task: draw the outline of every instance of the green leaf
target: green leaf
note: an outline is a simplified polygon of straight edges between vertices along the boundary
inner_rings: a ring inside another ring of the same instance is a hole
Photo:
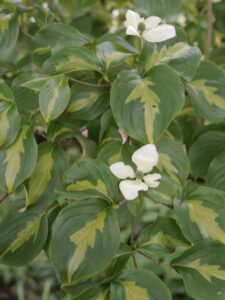
[[[170,205],[173,204],[174,197],[179,195],[182,187],[186,181],[188,176],[189,168],[189,163],[184,146],[177,142],[171,139],[164,135],[156,146],[159,154],[159,158],[158,163],[156,168],[156,172],[161,174],[162,178],[158,187],[153,189],[149,189],[147,193],[150,198],[156,201],[166,203]]]
[[[5,83],[1,82],[0,83],[0,100],[2,101],[11,102],[9,103],[14,103],[14,98],[13,94],[11,90]]]
[[[1,241],[0,248],[0,262],[5,264],[17,266],[23,265],[27,263],[40,253],[46,241],[48,232],[48,227],[47,218],[44,213],[36,210],[29,209],[25,210],[21,210],[25,204],[25,200],[17,199],[11,203],[8,212],[4,217],[0,223],[0,237]]]
[[[7,102],[3,101],[0,100],[0,129],[1,127],[0,134],[0,148],[5,147],[5,148],[9,146],[13,143],[17,136],[20,129],[20,125],[21,121],[19,113],[18,113],[15,105]]]
[[[30,176],[34,169],[36,163],[37,157],[37,145],[35,141],[33,133],[33,129],[28,125],[24,125],[21,129],[19,134],[17,138],[13,144],[9,148],[0,150],[0,161],[2,162],[2,166],[0,174],[0,183],[4,189],[6,191],[10,193],[15,190],[17,186]]]
[[[156,220],[154,224],[150,226],[144,228],[138,237],[137,241],[137,247],[145,250],[152,254],[156,255],[161,254],[171,253],[175,251],[177,247],[189,247],[189,243],[184,236],[174,219],[167,217],[159,216]]]
[[[25,82],[20,85],[27,88],[28,88],[34,91],[40,92],[40,91],[46,82],[47,80],[51,78],[51,76],[45,76],[43,77],[38,77]]]
[[[13,93],[15,98],[15,101],[17,106],[21,111],[25,113],[32,114],[39,109],[38,99],[38,95],[36,92],[21,86],[21,84],[28,80],[28,79],[32,78],[32,72],[30,71],[25,71],[27,72],[22,72],[17,76],[14,79],[11,86],[12,86]]]
[[[211,130],[207,132],[203,132],[193,144],[190,149],[189,156],[192,171],[194,176],[205,176],[208,169],[209,165],[212,160],[217,154],[224,149],[225,149],[225,132],[221,130]]]
[[[49,255],[55,269],[63,281],[67,284],[72,284],[76,281],[89,278],[105,269],[111,262],[119,246],[119,228],[117,216],[112,206],[108,206],[106,202],[96,199],[92,199],[85,201],[78,201],[71,203],[60,212],[53,226],[52,233],[52,237],[50,242]],[[101,252],[101,259],[99,259],[99,255]]]
[[[10,51],[15,45],[16,43],[19,31],[17,16],[12,12],[4,10],[0,10],[0,54],[3,55]]]
[[[67,109],[67,110],[71,115],[74,119],[89,120],[93,120],[97,118],[105,112],[109,105],[109,95],[108,90],[104,88],[90,87],[74,84],[71,89],[71,100]]]
[[[79,47],[71,46],[72,47],[67,47],[62,49],[55,53],[48,59],[46,61],[44,64],[44,70],[47,74],[56,73],[65,73],[84,70],[88,70],[99,71],[101,74],[101,67],[100,62],[97,57],[93,52],[88,49],[83,47]]]
[[[33,205],[36,203],[38,207],[43,206],[47,206],[51,204],[56,198],[54,190],[62,188],[62,183],[61,177],[64,172],[68,166],[64,151],[60,147],[51,145],[50,143],[42,143],[39,145],[38,158],[37,163],[28,183],[26,205],[28,206]]]
[[[168,181],[173,181],[179,184],[183,185],[185,182],[187,178],[189,169],[189,164],[185,148],[177,142],[172,140],[168,137],[164,136],[159,142],[157,145],[157,150],[159,153],[159,158],[157,166],[157,168],[161,174],[162,172],[163,174]]]
[[[122,64],[124,63],[125,59],[133,55],[133,53],[129,52],[121,47],[120,47],[117,45],[107,41],[107,42],[100,43],[97,47],[97,55],[100,60],[104,66],[105,70],[107,71],[114,68],[118,67]]]
[[[152,1],[146,0],[134,0],[134,6],[138,11],[146,16],[158,16],[164,18],[174,14],[177,12],[181,4],[181,0],[159,0],[161,1],[155,0],[150,0]]]
[[[42,88],[41,88],[39,96],[39,100],[40,108],[42,115],[47,123],[55,119],[60,115],[61,115],[66,108],[69,102],[70,98],[70,89],[68,85],[68,81],[66,77],[62,75],[57,76],[46,81],[46,82]]]
[[[201,54],[199,49],[196,47],[192,47],[185,43],[181,42],[171,45],[164,45],[148,43],[145,43],[141,53],[138,59],[138,68],[141,73],[147,72],[154,66],[162,63],[167,64],[177,72],[181,76],[187,80],[191,80],[195,73],[198,67],[200,62],[200,58]]]
[[[144,300],[148,300],[152,299],[157,300],[172,300],[169,290],[165,284],[153,273],[149,271],[137,269],[138,270],[126,270],[121,273],[114,281],[111,285],[110,292],[110,300],[115,300],[119,299],[128,300],[138,300],[136,299]]]
[[[179,257],[172,261],[172,266],[180,272],[185,284],[188,294],[195,299],[216,300],[225,299],[225,260],[224,258],[225,246],[219,243],[206,241],[201,241],[187,250]]]
[[[104,199],[110,202],[112,201],[117,202],[118,200],[118,191],[117,184],[115,179],[112,175],[107,165],[102,161],[97,159],[93,160],[89,159],[82,162],[81,167],[72,167],[65,173],[64,178],[67,185],[66,189],[67,193],[69,199],[86,199],[92,197]]]
[[[113,84],[111,91],[111,104],[114,117],[119,127],[120,127],[133,138],[143,143],[153,143],[159,139],[168,126],[171,121],[183,106],[184,100],[183,86],[175,72],[165,65],[161,65],[153,68],[148,72],[144,78],[139,75],[136,70],[121,71]]]
[[[214,157],[209,166],[207,174],[207,185],[208,185],[216,189],[218,189],[225,190],[225,167],[224,169],[225,163],[225,149],[218,154],[218,155]]]
[[[56,22],[54,22],[42,28],[38,33],[34,35],[32,42],[33,50],[34,48],[33,54],[34,62],[39,65],[42,65],[49,56],[59,50],[65,47],[70,46],[75,46],[79,47],[90,41],[91,39],[85,35],[81,33],[73,27],[67,24]]]
[[[217,190],[207,187],[194,185],[194,186],[189,183],[185,187],[183,192],[182,199],[177,199],[175,203],[175,209],[174,211],[176,220],[186,237],[193,243],[202,239],[211,239],[225,244],[225,197]]]
[[[193,105],[196,110],[201,116],[207,120],[214,121],[221,121],[225,119],[225,74],[223,70],[217,66],[212,62],[203,61],[194,77],[192,82],[187,86],[188,92]]]

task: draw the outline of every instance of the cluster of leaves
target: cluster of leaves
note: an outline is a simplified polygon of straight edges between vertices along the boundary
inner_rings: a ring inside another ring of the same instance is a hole
[[[125,10],[130,7],[146,16],[156,15],[178,23],[179,14],[172,17],[180,8],[181,0],[172,0],[96,1],[18,1],[8,0],[1,3],[0,18],[0,71],[2,78],[0,82],[0,188],[5,199],[1,204],[0,225],[0,263],[12,266],[20,266],[26,264],[44,250],[61,281],[63,290],[75,300],[151,299],[162,300],[172,299],[170,290],[176,294],[183,292],[182,279],[189,295],[195,299],[225,299],[225,128],[225,74],[223,69],[212,61],[204,61],[200,50],[194,43],[196,38],[188,34],[189,43],[183,28],[176,25],[177,37],[158,44],[142,43],[135,37],[126,38],[123,23]],[[124,203],[116,180],[108,166],[121,160],[132,166],[131,155],[139,146],[154,142],[159,153],[159,162],[155,170],[163,176],[159,187],[142,194],[134,201]],[[196,1],[184,1],[184,15],[189,15]],[[129,143],[123,144],[119,129],[127,133]],[[161,266],[146,266],[142,259],[152,261]],[[221,23],[218,19],[215,29],[220,30]],[[134,232],[134,216],[138,225]],[[187,24],[187,33],[192,31]],[[137,268],[131,265],[132,259]]]

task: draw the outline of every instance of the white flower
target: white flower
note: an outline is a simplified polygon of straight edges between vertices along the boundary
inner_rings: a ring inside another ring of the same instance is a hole
[[[126,21],[123,23],[126,27],[126,34],[129,35],[135,35],[141,37],[141,36],[146,40],[150,42],[161,42],[172,38],[176,36],[176,34],[175,27],[171,25],[165,24],[158,25],[162,19],[156,16],[152,16],[145,19],[141,17],[135,12],[131,10],[128,10],[126,14]]]
[[[110,169],[113,174],[120,179],[132,178],[131,179],[135,178],[135,180],[122,180],[119,185],[121,192],[126,200],[133,200],[137,198],[139,191],[147,191],[149,187],[154,188],[158,187],[160,183],[161,175],[157,173],[144,175],[147,173],[149,173],[158,162],[158,153],[154,144],[147,144],[134,152],[132,156],[132,160],[137,168],[136,174],[132,167],[123,163],[125,162],[118,162],[111,165]]]

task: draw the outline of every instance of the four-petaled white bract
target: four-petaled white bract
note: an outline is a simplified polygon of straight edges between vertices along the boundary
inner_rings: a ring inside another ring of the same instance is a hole
[[[158,162],[158,153],[154,144],[147,144],[134,152],[132,156],[132,160],[137,167],[137,172],[141,172],[142,176],[141,175],[142,179],[136,177],[135,173],[132,167],[128,165],[126,165],[122,162],[118,162],[111,165],[110,169],[113,174],[120,179],[135,178],[135,180],[122,180],[119,185],[121,192],[126,200],[133,200],[137,198],[139,191],[147,191],[149,187],[154,188],[158,187],[160,183],[161,175],[157,173],[144,175],[144,174],[149,173]]]
[[[126,14],[126,20],[124,24],[126,27],[126,34],[129,35],[135,35],[141,37],[142,37],[149,42],[155,43],[164,41],[172,38],[176,36],[176,31],[174,26],[167,24],[159,24],[161,20],[162,19],[156,16],[152,16],[145,19],[135,12],[131,10],[128,10]],[[139,28],[142,27],[142,29]]]

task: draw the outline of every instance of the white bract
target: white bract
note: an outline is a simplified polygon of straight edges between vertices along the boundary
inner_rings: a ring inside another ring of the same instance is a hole
[[[147,144],[134,152],[132,156],[132,162],[136,165],[137,169],[136,174],[132,167],[123,163],[125,162],[118,162],[111,165],[110,169],[113,174],[120,179],[126,179],[121,181],[119,185],[120,190],[126,200],[133,200],[137,198],[139,191],[147,191],[149,187],[154,188],[158,187],[160,183],[161,175],[157,173],[150,174],[144,175],[147,173],[151,172],[154,166],[156,166],[158,162],[158,153],[154,144]],[[127,180],[126,178],[130,178],[135,180]]]
[[[162,19],[156,16],[152,16],[145,19],[142,17],[137,13],[131,10],[128,10],[126,14],[126,20],[124,24],[125,24],[126,28],[126,34],[129,35],[133,35],[137,36],[142,37],[146,40],[153,43],[157,42],[161,42],[172,38],[176,36],[176,31],[174,26],[167,24],[159,24],[161,20]]]

